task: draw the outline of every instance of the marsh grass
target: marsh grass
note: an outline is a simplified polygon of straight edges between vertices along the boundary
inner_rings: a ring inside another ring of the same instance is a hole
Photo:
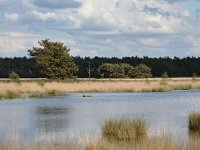
[[[195,133],[200,133],[200,112],[194,112],[189,115],[188,124],[189,131],[194,133],[197,132]]]
[[[37,142],[23,143],[15,141],[10,140],[9,142],[1,142],[0,145],[0,150],[199,150],[200,148],[200,144],[199,139],[191,141],[185,141],[180,139],[179,141],[173,140],[173,137],[164,135],[162,136],[149,137],[136,143],[128,142],[112,142],[105,139],[100,139],[92,137],[87,138],[80,140],[83,142],[76,142],[79,140],[74,139],[68,140],[65,142],[59,140],[47,142]]]
[[[49,96],[54,96],[59,95],[57,91],[54,89],[50,89],[52,90],[48,90],[47,92]]]
[[[5,93],[0,94],[0,99],[12,99],[21,98],[22,97],[20,93],[12,91],[8,91],[10,90],[6,91]]]
[[[108,139],[120,141],[137,141],[142,138],[146,136],[147,134],[147,124],[143,119],[139,118],[137,119],[110,119],[104,122],[101,127],[102,132],[103,136],[104,137]]]
[[[9,82],[0,82],[0,98],[8,91],[12,91],[19,94],[24,93],[48,93],[48,96],[56,96],[60,93],[73,92],[82,92],[86,93],[91,92],[164,92],[176,90],[182,90],[199,89],[200,87],[200,83],[198,79],[198,81],[194,83],[191,79],[192,78],[181,78],[179,79],[169,79],[168,84],[166,85],[160,85],[160,80],[163,80],[161,79],[149,79],[147,80],[151,83],[149,84],[148,85],[146,79],[131,80],[125,81],[127,80],[112,80],[102,81],[100,80],[87,82],[89,81],[81,81],[75,82],[77,81],[65,82],[45,81],[45,85],[44,83],[39,83],[36,81],[32,81],[28,82],[21,80],[20,86],[13,81]],[[40,97],[43,95],[36,95],[34,94],[30,97]]]

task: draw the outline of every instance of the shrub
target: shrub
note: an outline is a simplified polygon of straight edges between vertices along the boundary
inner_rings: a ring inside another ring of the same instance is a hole
[[[193,73],[192,80],[194,82],[196,82],[198,77],[196,73]]]
[[[164,72],[162,75],[162,78],[160,82],[160,85],[167,85],[168,83],[169,77],[167,73],[168,72]]]
[[[12,72],[9,74],[9,78],[15,80],[16,80],[20,78],[18,74],[14,72]]]
[[[106,121],[105,121],[101,128],[102,129],[102,133],[104,137],[113,140],[131,141],[137,141],[141,138],[145,136],[146,136],[147,132],[147,125],[143,119],[110,119]]]
[[[42,87],[45,85],[45,81],[41,80],[39,80],[38,79],[37,84]]]

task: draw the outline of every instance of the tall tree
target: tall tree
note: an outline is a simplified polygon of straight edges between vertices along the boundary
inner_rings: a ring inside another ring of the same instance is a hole
[[[53,79],[61,79],[72,78],[78,70],[76,65],[74,62],[73,57],[71,57],[69,53],[70,49],[67,48],[63,43],[57,42],[52,42],[48,39],[43,40],[38,42],[40,46],[41,47],[33,47],[32,49],[28,50],[29,55],[34,58],[39,68],[40,72],[48,78]]]

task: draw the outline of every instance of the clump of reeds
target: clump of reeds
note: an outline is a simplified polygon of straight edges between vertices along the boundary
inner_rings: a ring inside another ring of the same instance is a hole
[[[54,89],[47,91],[48,95],[51,96],[56,96],[57,95],[57,91]]]
[[[194,112],[189,115],[188,124],[189,131],[194,132],[199,132],[200,134],[200,112]]]
[[[7,91],[4,93],[0,94],[0,99],[12,99],[21,98],[21,94],[18,92],[11,91]]]
[[[103,137],[113,140],[131,141],[137,141],[141,138],[146,136],[147,132],[147,124],[143,119],[137,118],[139,119],[110,119],[104,122],[101,128],[102,130]]]

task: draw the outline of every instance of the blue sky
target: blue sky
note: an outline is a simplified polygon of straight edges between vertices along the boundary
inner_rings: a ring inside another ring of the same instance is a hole
[[[58,41],[62,42],[71,49],[70,53],[74,56],[88,56],[92,57],[96,56],[111,57],[137,56],[162,57],[166,56],[175,57],[200,56],[200,0],[57,0],[0,0],[0,57],[27,56],[27,50],[37,45],[37,41],[48,38],[54,41]]]

